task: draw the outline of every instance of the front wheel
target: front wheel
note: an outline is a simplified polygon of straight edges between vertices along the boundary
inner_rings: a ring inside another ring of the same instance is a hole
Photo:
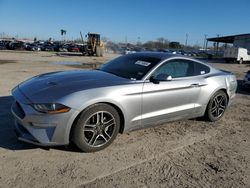
[[[73,129],[72,139],[78,148],[85,152],[93,152],[101,150],[105,148],[113,142],[119,131],[120,125],[120,118],[118,113],[112,106],[105,104],[97,104],[83,111],[76,123]]]
[[[101,48],[102,47],[98,46],[96,48],[96,55],[97,57],[101,57]]]
[[[207,107],[206,116],[208,119],[208,120],[213,122],[218,120],[221,119],[227,107],[228,101],[227,96],[225,92],[220,90],[221,91],[216,92],[211,98],[209,102]]]

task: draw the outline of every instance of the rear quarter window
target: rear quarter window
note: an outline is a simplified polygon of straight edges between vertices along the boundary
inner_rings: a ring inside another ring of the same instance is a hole
[[[207,66],[200,63],[195,63],[194,71],[194,75],[201,75],[206,74],[210,72],[210,68]]]

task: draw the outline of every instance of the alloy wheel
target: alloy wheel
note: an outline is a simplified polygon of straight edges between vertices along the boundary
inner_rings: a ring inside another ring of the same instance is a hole
[[[98,111],[90,116],[87,120],[84,125],[83,132],[84,130],[84,138],[87,144],[92,147],[98,147],[102,146],[108,142],[111,138],[114,132],[116,124],[114,116],[110,113],[106,111]]]
[[[226,109],[227,103],[227,101],[224,95],[218,95],[214,97],[212,104],[211,113],[214,118],[218,118],[221,117]]]

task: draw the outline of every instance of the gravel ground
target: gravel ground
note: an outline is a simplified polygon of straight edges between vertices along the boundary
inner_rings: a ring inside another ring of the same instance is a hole
[[[200,119],[180,121],[142,130],[119,135],[112,145],[106,149],[95,153],[82,153],[73,147],[61,147],[43,148],[18,142],[13,131],[13,121],[10,112],[10,106],[13,100],[10,94],[11,89],[20,82],[32,76],[46,72],[77,69],[95,64],[102,63],[118,55],[111,54],[101,58],[93,57],[71,56],[66,55],[58,56],[54,53],[42,52],[18,52],[0,51],[0,73],[1,77],[0,84],[0,187],[128,187],[250,187],[250,112],[250,91],[245,91],[239,86],[234,104],[228,110],[222,120],[214,123],[206,122]],[[250,68],[248,64],[242,65],[234,64],[211,63],[216,67],[234,72],[240,85],[245,73]],[[80,64],[68,65],[54,62],[80,62]]]

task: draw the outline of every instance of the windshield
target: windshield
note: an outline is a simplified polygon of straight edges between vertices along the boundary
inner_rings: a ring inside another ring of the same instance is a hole
[[[103,65],[100,69],[101,70],[118,76],[121,77],[133,80],[140,80],[161,60],[159,58],[137,55],[134,54],[132,55],[121,56]]]

